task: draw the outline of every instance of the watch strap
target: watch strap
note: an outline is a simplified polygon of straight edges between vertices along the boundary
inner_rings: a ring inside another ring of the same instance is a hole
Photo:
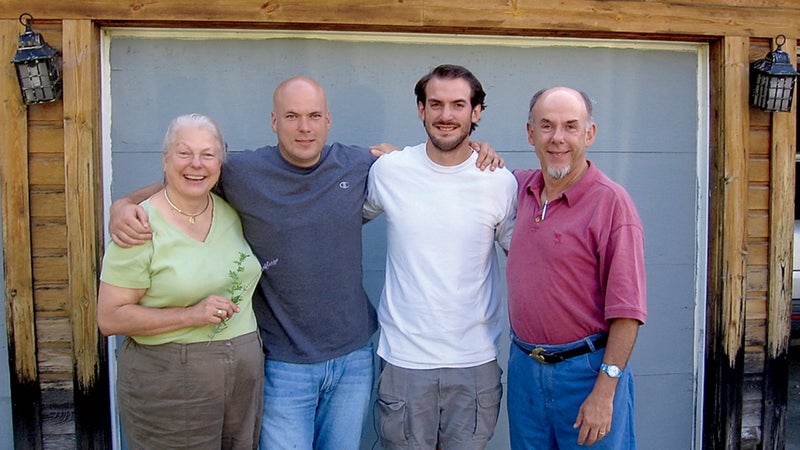
[[[600,367],[601,370],[606,373],[609,377],[614,378],[620,378],[622,375],[622,370],[618,366],[602,363]]]

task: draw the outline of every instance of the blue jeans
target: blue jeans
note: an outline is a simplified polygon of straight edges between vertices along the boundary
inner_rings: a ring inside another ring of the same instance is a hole
[[[364,422],[365,422],[373,386],[374,371],[373,346],[371,342],[366,346],[340,357],[314,364],[297,364],[271,360],[265,361],[264,405],[260,445],[261,450],[299,449],[304,450],[358,450]]]
[[[510,350],[508,370],[508,392],[507,401],[511,450],[544,449],[597,449],[636,450],[634,430],[634,380],[630,366],[626,367],[615,392],[611,430],[605,437],[590,447],[577,445],[579,429],[573,428],[580,406],[592,390],[599,373],[605,350],[601,349],[554,364],[543,364],[530,357],[512,342]],[[545,346],[546,350],[552,352],[564,351],[579,345],[584,341],[556,346]]]

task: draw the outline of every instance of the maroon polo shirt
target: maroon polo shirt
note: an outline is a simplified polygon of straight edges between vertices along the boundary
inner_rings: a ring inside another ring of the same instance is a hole
[[[608,329],[610,318],[633,318],[644,324],[646,317],[646,289],[643,228],[636,208],[627,192],[590,163],[588,169],[581,178],[558,198],[549,202],[543,221],[540,197],[544,184],[541,170],[514,170],[518,183],[518,212],[507,261],[507,277],[510,320],[513,332],[524,341],[535,344],[562,344],[572,342]]]

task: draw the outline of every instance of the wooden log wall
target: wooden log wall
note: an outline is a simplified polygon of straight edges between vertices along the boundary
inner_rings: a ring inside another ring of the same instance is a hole
[[[21,102],[13,67],[10,63],[3,72],[5,88],[12,88],[3,98],[3,115],[18,116],[20,124],[2,135],[2,161],[4,240],[9,350],[14,356],[11,374],[15,445],[19,448],[110,448],[110,416],[106,414],[109,396],[105,344],[96,327],[96,293],[102,231],[101,176],[98,169],[101,155],[99,140],[99,32],[91,20],[37,23],[34,30],[63,52],[64,100],[26,108]],[[3,19],[3,29],[13,29],[13,33],[3,33],[3,38],[21,34],[20,23]],[[18,46],[14,39],[4,45],[12,56]]]
[[[29,122],[26,109],[21,105],[16,77],[13,68],[0,71],[2,78],[0,82],[0,121],[3,125],[0,130],[0,179],[2,186],[4,269],[8,346],[12,403],[22,396],[14,410],[14,441],[35,448],[41,448],[40,409],[38,378],[39,369],[36,359],[36,348],[34,314],[32,255],[28,171],[28,130]],[[15,54],[20,25],[12,21],[4,20],[0,22],[3,54]]]
[[[681,0],[382,0],[221,0],[199,4],[192,0],[102,0],[68,2],[56,0],[0,0],[0,18],[16,19],[23,9],[38,19],[92,19],[101,24],[159,26],[255,28],[326,29],[461,33],[504,35],[511,34],[583,37],[588,36],[605,36],[618,38],[681,39],[701,37],[744,36],[771,37],[781,34],[792,40],[798,38],[797,14],[800,9],[800,0],[703,0],[692,2]]]
[[[107,26],[290,29],[484,34],[709,42],[710,48],[711,139],[706,371],[704,394],[703,446],[710,449],[781,448],[785,442],[788,327],[792,230],[796,113],[764,113],[748,106],[749,64],[774,48],[774,37],[781,33],[788,39],[783,49],[793,55],[800,32],[800,0],[652,0],[370,0],[223,0],[201,3],[183,0],[65,2],[61,0],[0,0],[0,48],[8,61],[13,54],[22,28],[17,19],[23,11],[35,16],[34,29],[64,53],[64,99],[55,103],[26,108],[21,104],[12,66],[6,63],[0,75],[0,167],[7,322],[14,411],[15,444],[20,448],[109,448],[109,419],[92,410],[91,402],[108,403],[105,347],[94,325],[97,272],[101,243],[99,48],[99,28]]]
[[[797,107],[792,112],[771,114],[755,109],[750,110],[750,168],[748,182],[748,269],[745,353],[745,397],[758,401],[749,405],[745,402],[743,434],[765,449],[785,449],[786,416],[788,395],[788,350],[790,331],[793,227],[794,221],[795,168]],[[761,58],[769,51],[776,48],[776,41],[752,40],[750,47],[750,60]],[[783,45],[783,50],[792,56],[797,54],[796,41]]]
[[[728,37],[713,45],[711,51],[711,65],[712,81],[711,148],[709,228],[709,272],[707,308],[707,346],[705,395],[711,402],[706,404],[703,419],[705,429],[703,438],[704,448],[722,448],[733,443],[738,443],[741,427],[743,358],[742,341],[744,326],[741,319],[744,315],[745,245],[745,225],[740,206],[746,203],[747,146],[743,138],[747,133],[748,122],[747,101],[747,60],[748,38]]]

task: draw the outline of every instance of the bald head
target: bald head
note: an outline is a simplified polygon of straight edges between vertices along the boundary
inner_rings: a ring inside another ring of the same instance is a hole
[[[279,151],[286,161],[298,167],[311,167],[318,162],[327,138],[331,123],[330,113],[327,107],[327,102],[324,90],[314,79],[298,75],[283,82],[275,89],[273,96],[273,110],[271,114],[271,121],[273,130],[277,134]]]
[[[592,109],[591,101],[587,95],[577,90],[565,87],[554,87],[537,92],[531,99],[529,117],[526,126],[529,142],[534,148],[545,176],[545,184],[563,191],[579,179],[587,168],[586,149],[593,144],[597,128],[591,117]]]
[[[295,76],[284,81],[278,85],[273,94],[273,111],[281,105],[292,101],[297,98],[312,98],[321,103],[325,110],[327,110],[327,103],[325,91],[320,84],[311,78],[304,76]]]
[[[582,91],[576,90],[568,87],[560,86],[540,90],[532,96],[529,106],[529,122],[534,124],[534,109],[538,102],[552,95],[561,95],[570,96],[583,103],[583,109],[585,110],[587,126],[588,125],[593,123],[593,107],[592,102],[588,95]]]

